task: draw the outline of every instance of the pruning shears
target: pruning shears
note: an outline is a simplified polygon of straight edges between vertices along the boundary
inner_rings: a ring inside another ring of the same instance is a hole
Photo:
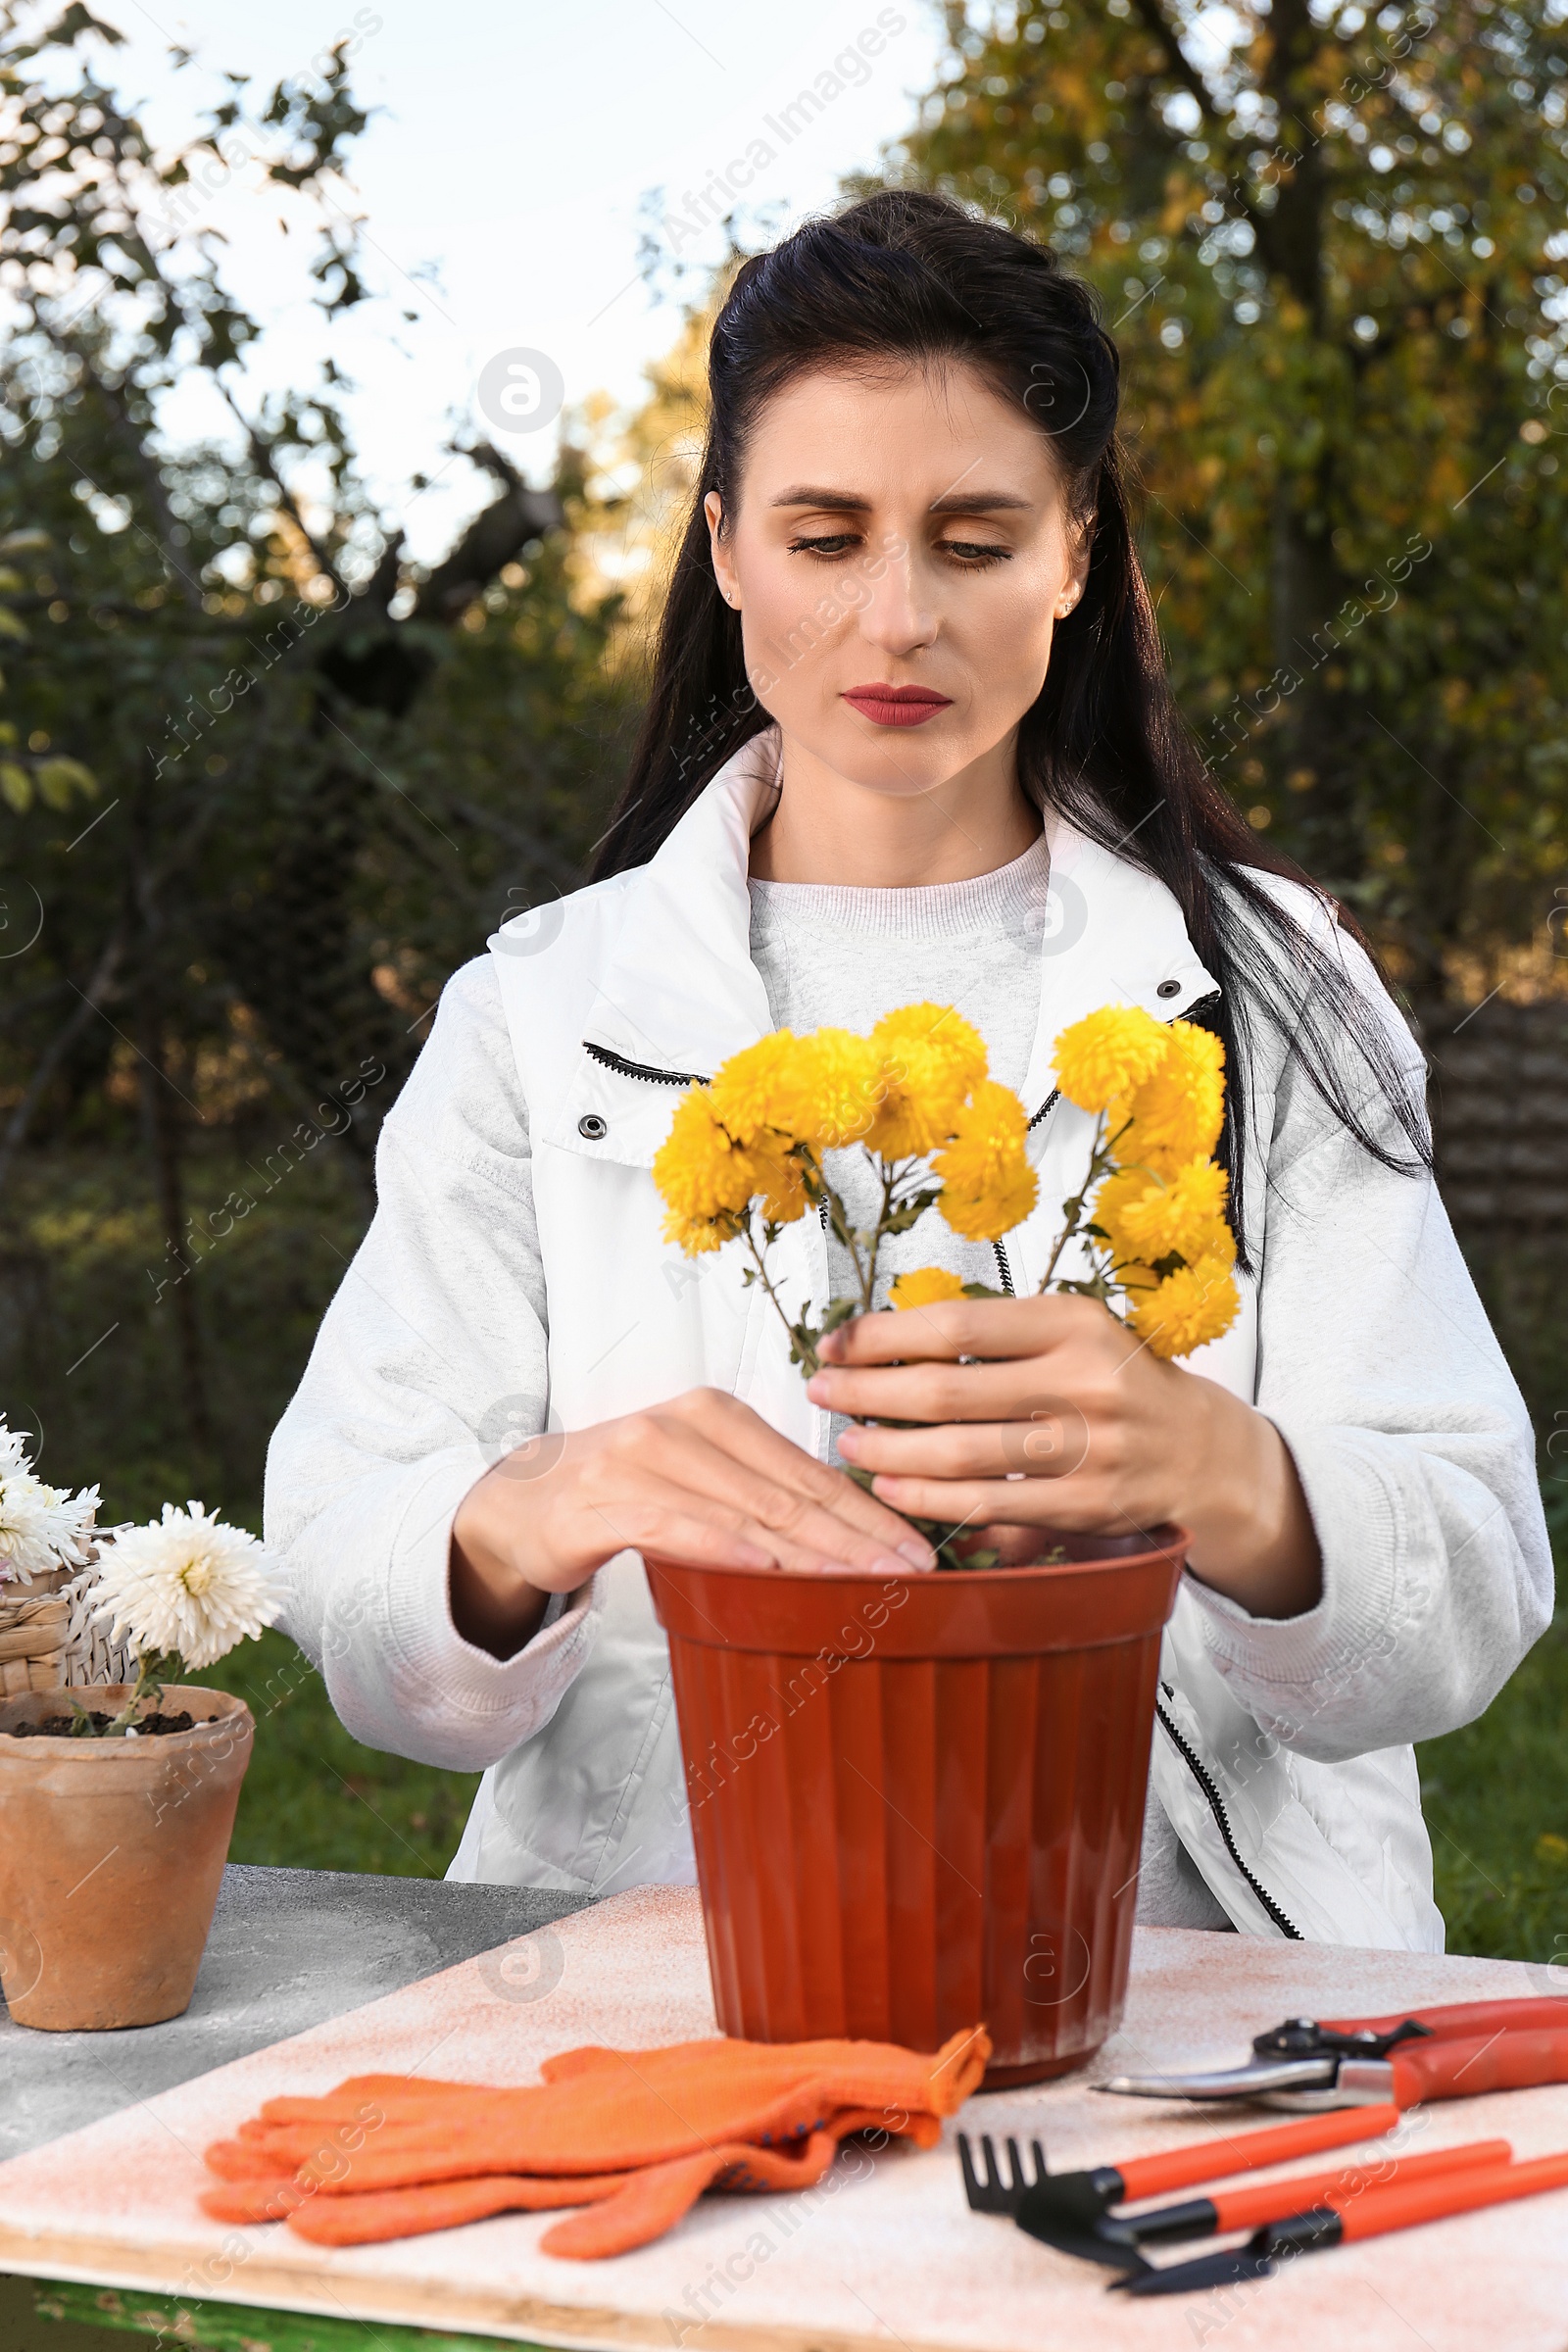
[[[1430,2101],[1568,2082],[1568,1998],[1548,1997],[1455,2004],[1369,2018],[1329,2021],[1295,2018],[1254,2037],[1250,2061],[1233,2069],[1117,2076],[1096,2086],[1107,2093],[1203,2102],[1248,2101],[1298,2112],[1391,2104],[1399,2109]]]

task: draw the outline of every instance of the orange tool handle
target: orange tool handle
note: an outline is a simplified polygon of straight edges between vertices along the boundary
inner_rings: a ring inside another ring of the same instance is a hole
[[[1231,2135],[1219,2135],[1198,2144],[1129,2160],[1116,2167],[1123,2183],[1122,2196],[1128,2199],[1141,2198],[1381,2136],[1393,2129],[1399,2118],[1396,2106],[1392,2104],[1333,2110],[1303,2117],[1281,2126]]]
[[[1568,2152],[1503,2166],[1487,2166],[1475,2173],[1369,2190],[1342,2209],[1342,2235],[1345,2242],[1364,2238],[1568,2185]]]
[[[1453,2004],[1397,2011],[1379,2017],[1320,2022],[1329,2033],[1349,2034],[1366,2031],[1378,2034],[1391,2033],[1408,2019],[1424,2025],[1441,2038],[1481,2039],[1501,2029],[1507,2032],[1568,2030],[1568,1996],[1547,1996]]]
[[[1468,2039],[1438,2039],[1401,2045],[1391,2053],[1396,2103],[1402,2109],[1422,2102],[1568,2082],[1568,2022],[1560,2019],[1554,2032],[1498,2030]]]
[[[1360,2164],[1326,2173],[1218,2192],[1209,2199],[1215,2209],[1215,2232],[1254,2229],[1323,2204],[1348,2212],[1352,2200],[1432,2178],[1477,2171],[1511,2162],[1510,2142],[1496,2139],[1399,2157],[1369,2157]]]

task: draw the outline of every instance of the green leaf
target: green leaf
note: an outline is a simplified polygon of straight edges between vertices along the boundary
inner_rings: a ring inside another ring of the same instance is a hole
[[[911,1229],[918,1220],[940,1198],[940,1190],[934,1188],[917,1193],[889,1213],[881,1222],[880,1231],[884,1236],[903,1233]]]
[[[97,780],[85,765],[70,757],[56,757],[39,761],[35,770],[38,792],[45,804],[57,809],[63,809],[69,806],[74,792],[78,792],[85,798],[97,797]]]
[[[33,794],[32,779],[26,769],[14,760],[0,760],[0,795],[17,813],[25,812],[31,805]]]

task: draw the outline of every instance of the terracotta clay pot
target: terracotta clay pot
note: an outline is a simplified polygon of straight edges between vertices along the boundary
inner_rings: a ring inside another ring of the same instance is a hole
[[[654,1607],[667,1632],[717,2016],[725,2034],[765,2042],[851,2035],[934,2051],[953,2032],[983,2021],[995,2043],[988,2087],[1044,2080],[1086,2061],[1114,2029],[1124,2002],[1162,1628],[1173,1608],[1188,1538],[1168,1527],[1149,1537],[1060,1538],[1067,1563],[886,1579],[852,1573],[816,1576],[649,1563]]]
[[[73,1695],[90,1710],[118,1713],[131,1693],[119,1685],[23,1694],[0,1704],[0,1981],[15,2023],[46,2030],[103,2030],[157,2023],[181,2014],[188,2005],[211,1923],[255,1733],[245,1702],[219,1690],[170,1686],[162,1709],[197,1718],[187,1733],[100,1740],[7,1736],[16,1724],[69,1712]]]

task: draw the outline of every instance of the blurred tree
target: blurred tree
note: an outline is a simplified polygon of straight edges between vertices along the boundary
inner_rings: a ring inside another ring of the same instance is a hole
[[[989,10],[947,6],[954,64],[890,160],[897,174],[941,185],[1045,239],[1099,286],[1127,366],[1130,436],[1149,491],[1148,559],[1181,697],[1208,759],[1249,812],[1374,923],[1419,997],[1492,985],[1498,947],[1537,930],[1568,858],[1564,435],[1568,435],[1567,9],[1561,0],[1446,0],[1442,10],[1293,0],[1216,11],[1192,0],[1025,0]]]
[[[495,490],[448,557],[428,570],[412,565],[359,480],[331,362],[318,384],[261,404],[248,395],[243,360],[258,324],[223,289],[213,236],[190,232],[193,187],[252,170],[264,198],[320,238],[312,275],[328,320],[366,299],[343,154],[367,120],[351,97],[341,44],[324,78],[280,85],[248,122],[239,81],[190,149],[161,157],[93,72],[91,50],[120,36],[75,4],[36,42],[0,28],[0,278],[8,313],[0,355],[0,527],[11,555],[0,592],[9,674],[0,756],[0,848],[8,867],[0,918],[0,1173],[27,1139],[114,1134],[133,1105],[158,1179],[188,1422],[199,1446],[211,1440],[183,1166],[194,1129],[264,1105],[296,1152],[337,1134],[368,1200],[368,1153],[441,981],[518,902],[570,886],[609,794],[601,779],[620,708],[600,662],[619,605],[577,594],[564,523],[582,507],[581,465],[569,452],[556,489],[532,490],[495,448],[460,451]],[[161,405],[177,384],[183,410],[221,420],[209,445],[175,444],[160,430]]]

